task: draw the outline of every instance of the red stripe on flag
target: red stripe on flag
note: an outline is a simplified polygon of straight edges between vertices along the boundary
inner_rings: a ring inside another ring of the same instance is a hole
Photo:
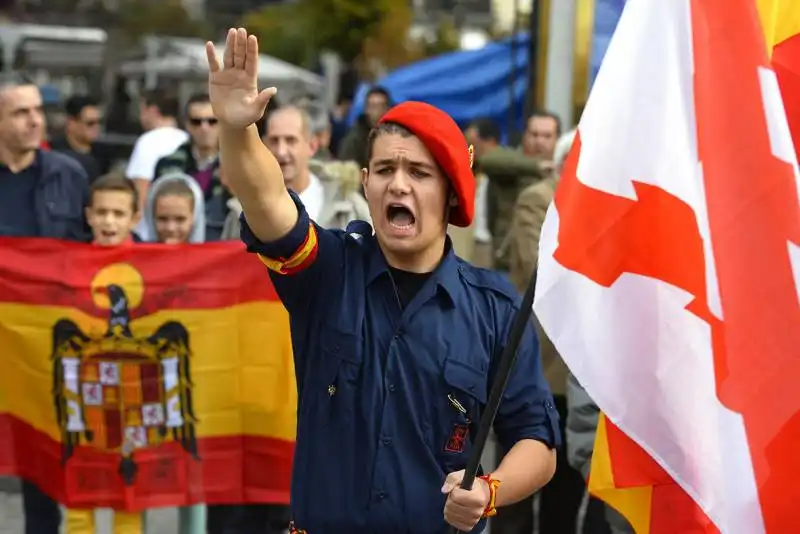
[[[89,447],[78,447],[65,468],[61,460],[61,445],[22,421],[5,414],[0,414],[0,434],[14,439],[0,439],[0,475],[19,476],[34,483],[43,491],[69,508],[87,508],[108,507],[120,510],[139,511],[147,508],[196,504],[263,503],[288,504],[294,443],[269,437],[237,435],[198,439],[198,460],[191,457],[178,443],[174,442],[135,451],[134,459],[138,468],[134,486],[125,487],[118,473],[121,456]]]
[[[796,154],[800,155],[800,35],[795,35],[777,45],[773,50],[771,65],[777,76],[783,97],[787,118],[794,142]]]
[[[637,444],[606,418],[605,421],[606,437],[615,488],[620,489],[636,488],[652,486],[649,534],[719,534],[719,531],[702,510],[682,488]]]
[[[89,314],[103,316],[103,312],[95,306],[90,289],[93,278],[107,266],[125,264],[132,266],[142,277],[145,292],[141,305],[130,311],[133,319],[164,309],[211,309],[258,301],[277,301],[278,297],[260,262],[239,243],[229,242],[174,246],[153,244],[143,244],[130,247],[105,247],[43,239],[16,239],[2,238],[0,245],[0,302],[76,307]]]
[[[606,419],[606,429],[609,454],[612,460],[612,470],[615,487],[620,488],[629,488],[670,483],[674,484],[670,476],[637,444],[633,441],[608,419]]]
[[[720,534],[719,530],[707,517],[702,510],[680,486],[670,481],[669,483],[653,486],[652,500],[650,534]]]

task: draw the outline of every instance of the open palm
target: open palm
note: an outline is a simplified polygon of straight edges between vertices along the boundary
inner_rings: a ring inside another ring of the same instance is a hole
[[[205,45],[209,67],[209,96],[215,116],[224,124],[234,127],[247,127],[260,119],[270,99],[278,91],[273,87],[258,92],[258,66],[259,58],[257,37],[248,34],[244,28],[228,30],[223,59],[223,63],[220,67],[214,45],[210,41]]]

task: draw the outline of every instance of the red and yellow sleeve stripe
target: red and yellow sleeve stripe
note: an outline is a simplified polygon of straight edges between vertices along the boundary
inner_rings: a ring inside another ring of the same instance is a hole
[[[318,249],[318,238],[317,231],[314,225],[310,224],[307,236],[303,243],[292,255],[287,258],[282,258],[274,259],[258,254],[259,258],[268,269],[282,275],[293,275],[309,267],[315,261]]]

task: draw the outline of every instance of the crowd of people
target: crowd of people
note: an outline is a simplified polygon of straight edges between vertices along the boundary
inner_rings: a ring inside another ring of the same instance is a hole
[[[39,89],[20,76],[6,75],[0,85],[0,236],[53,238],[94,243],[99,246],[131,246],[140,241],[169,245],[240,239],[242,207],[220,163],[220,123],[208,94],[193,95],[182,107],[169,91],[156,89],[143,93],[140,103],[140,122],[143,129],[124,168],[108,169],[93,155],[93,144],[100,134],[104,116],[99,102],[87,96],[73,96],[63,104],[67,118],[62,136],[45,140],[45,121]],[[504,273],[522,293],[537,265],[539,232],[557,185],[559,173],[575,132],[564,133],[558,116],[538,111],[529,117],[519,147],[502,146],[500,128],[489,119],[476,119],[462,132],[474,153],[475,217],[465,225],[448,227],[455,252],[478,267]],[[395,105],[388,91],[376,86],[366,96],[365,112],[351,128],[346,127],[346,105],[324,114],[300,102],[269,109],[260,127],[260,138],[279,165],[285,185],[319,227],[345,229],[352,220],[370,221],[370,209],[362,181],[362,168],[368,168],[377,125]],[[563,443],[557,449],[557,466],[553,480],[534,496],[502,508],[492,520],[492,534],[630,533],[629,527],[600,502],[588,498],[585,485],[598,413],[540,329],[542,366],[558,412]],[[180,511],[182,533],[236,534],[285,532],[289,523],[289,512],[283,506],[233,504],[189,507]],[[32,484],[23,483],[26,534],[57,534],[63,521],[68,534],[94,533],[94,511],[69,509],[62,517],[58,504]],[[142,514],[115,513],[116,534],[138,534],[144,531]],[[506,452],[499,447],[497,465]]]

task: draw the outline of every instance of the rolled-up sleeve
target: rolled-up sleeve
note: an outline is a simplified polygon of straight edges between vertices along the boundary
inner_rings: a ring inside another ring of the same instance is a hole
[[[294,227],[284,236],[274,241],[266,242],[259,240],[252,231],[247,222],[245,212],[240,217],[240,235],[249,252],[254,253],[267,268],[276,291],[284,305],[291,315],[306,312],[317,298],[324,274],[328,278],[340,271],[343,263],[343,243],[339,236],[316,225],[310,218],[307,211],[299,197],[290,190],[290,195],[298,210],[298,219]]]
[[[561,445],[559,426],[559,417],[548,385],[544,377],[541,367],[538,341],[533,323],[529,323],[518,349],[518,355],[495,419],[494,429],[502,447],[507,451],[517,442],[524,439],[532,439],[542,442],[552,449]]]

